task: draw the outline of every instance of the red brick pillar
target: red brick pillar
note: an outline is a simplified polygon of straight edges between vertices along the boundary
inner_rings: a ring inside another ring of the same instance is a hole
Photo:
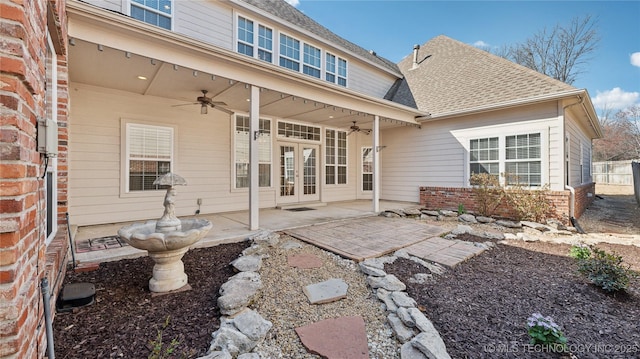
[[[57,294],[66,268],[67,238],[65,216],[67,203],[66,180],[66,160],[67,146],[66,139],[68,96],[65,0],[48,0],[12,1],[0,0],[0,34],[2,38],[0,49],[0,332],[0,358],[40,358],[45,356],[46,342],[40,281],[46,276],[50,281],[53,293]],[[58,206],[58,229],[56,237],[50,244],[46,244],[46,216],[47,203],[43,177],[44,169],[44,156],[37,151],[37,120],[45,117],[47,32],[51,33],[57,57],[58,81],[56,88],[58,99],[58,123],[61,129],[60,134],[58,185],[58,197],[53,205]]]

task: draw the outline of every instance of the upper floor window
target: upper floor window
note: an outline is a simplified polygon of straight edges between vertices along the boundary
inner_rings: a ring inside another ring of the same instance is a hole
[[[273,30],[263,25],[259,25],[258,30],[258,58],[264,61],[272,62],[273,40]]]
[[[280,58],[279,62],[280,66],[288,68],[296,71],[300,71],[300,41],[296,39],[286,35],[280,33]]]
[[[321,50],[315,47],[308,44],[304,44],[303,73],[319,78],[320,78],[321,74]]]
[[[172,0],[131,0],[131,17],[145,22],[154,25],[170,30],[171,30],[172,14]]]
[[[161,188],[153,183],[158,177],[171,171],[173,158],[173,128],[129,123],[126,126],[127,163],[128,191],[142,191],[157,190]]]
[[[238,52],[253,57],[254,52],[253,48],[254,40],[254,26],[253,21],[247,19],[242,17],[238,17],[238,33],[237,35],[238,39],[237,48]]]
[[[338,84],[342,86],[347,86],[347,61],[332,54],[326,52],[325,61],[325,79],[330,82]]]

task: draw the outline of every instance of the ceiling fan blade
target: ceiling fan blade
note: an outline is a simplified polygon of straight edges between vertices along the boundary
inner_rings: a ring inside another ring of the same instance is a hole
[[[181,106],[194,105],[200,104],[199,102],[195,102],[193,103],[189,103],[181,104],[171,105],[171,107],[177,107]]]
[[[360,130],[366,134],[364,135],[369,135],[372,131],[372,129],[362,129]]]
[[[228,105],[224,102],[220,101],[209,101],[209,104],[213,106],[226,106]]]
[[[228,114],[229,115],[233,115],[234,113],[234,112],[223,107],[211,105],[212,108]]]

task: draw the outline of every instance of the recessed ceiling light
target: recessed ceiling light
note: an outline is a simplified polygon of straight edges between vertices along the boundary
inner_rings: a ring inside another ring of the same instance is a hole
[[[142,80],[147,80],[147,77],[140,75],[136,77],[139,79]]]
[[[331,119],[333,119],[335,117],[331,115],[331,116],[328,117]]]
[[[252,101],[248,98],[245,100],[248,102]]]

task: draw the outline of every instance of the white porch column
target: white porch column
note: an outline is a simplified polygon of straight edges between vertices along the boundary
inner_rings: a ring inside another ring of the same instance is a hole
[[[374,115],[373,132],[373,142],[372,146],[373,158],[373,210],[376,214],[380,211],[379,205],[380,193],[380,171],[379,152],[380,148],[379,129],[379,123],[380,119],[378,115]]]
[[[249,223],[250,230],[255,230],[259,229],[259,160],[258,139],[260,135],[259,128],[259,88],[252,85],[250,87],[250,125],[249,132],[250,136],[249,147],[249,173],[250,177],[249,192],[249,210],[250,214]]]

